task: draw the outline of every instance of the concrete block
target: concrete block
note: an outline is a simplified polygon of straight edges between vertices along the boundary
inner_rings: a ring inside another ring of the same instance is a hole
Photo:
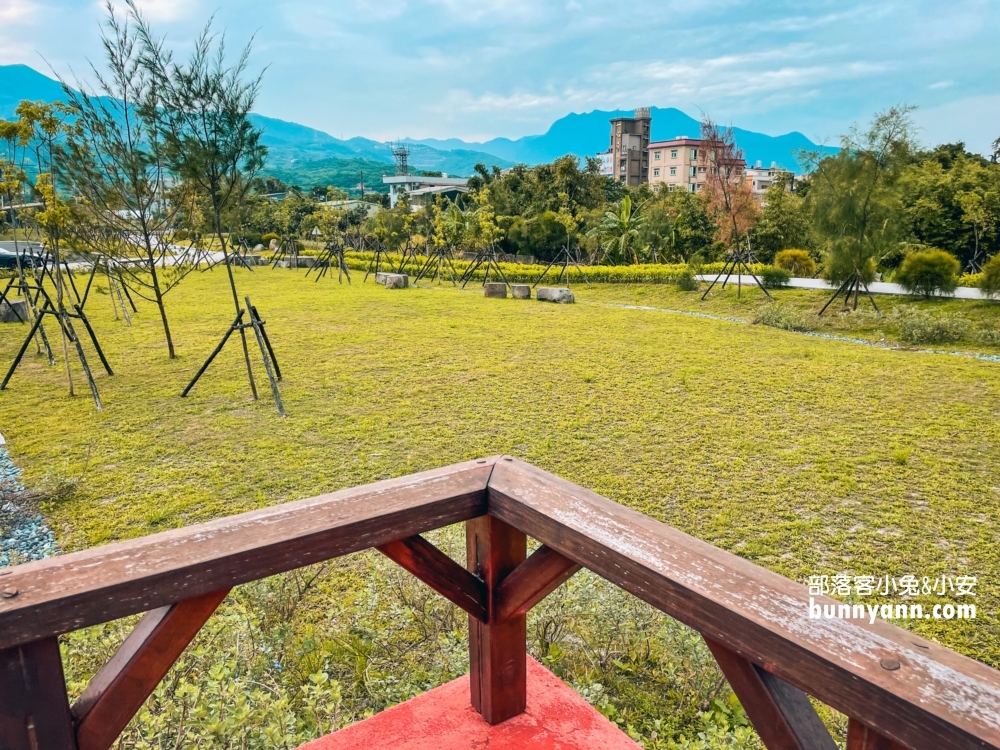
[[[407,288],[409,285],[409,279],[408,275],[404,274],[387,273],[385,276],[385,287],[388,289],[398,289]]]
[[[298,256],[296,259],[298,268],[310,268],[316,265],[317,258],[310,256]]]
[[[375,283],[385,285],[388,272],[375,272]]]
[[[0,322],[15,322],[22,321],[27,322],[30,320],[26,300],[11,300],[0,303]]]
[[[536,298],[540,301],[547,301],[562,304],[569,304],[575,302],[575,297],[568,288],[550,287],[539,287],[536,292]]]
[[[484,285],[484,296],[488,298],[506,298],[507,294],[507,287],[505,283],[501,282],[489,282]]]
[[[524,284],[514,284],[511,286],[513,299],[531,299],[531,289],[530,285]]]

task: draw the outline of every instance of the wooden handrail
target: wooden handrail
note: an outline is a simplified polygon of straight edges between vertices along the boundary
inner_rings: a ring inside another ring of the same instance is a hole
[[[24,713],[52,705],[52,716],[69,717],[64,694],[57,700],[62,666],[52,659],[53,636],[142,611],[164,609],[148,616],[74,709],[78,750],[105,750],[128,717],[104,698],[115,720],[100,720],[96,707],[104,696],[138,683],[148,691],[208,615],[225,588],[374,546],[470,612],[474,704],[489,721],[501,721],[523,709],[524,613],[582,565],[702,633],[769,750],[833,747],[806,696],[808,694],[851,717],[848,748],[910,748],[912,750],[1000,748],[1000,672],[882,621],[810,620],[806,587],[508,456],[475,461],[269,508],[1,571],[4,592],[16,592],[0,601],[0,733],[24,725]],[[416,535],[460,521],[467,521],[468,573]],[[66,748],[66,743],[0,736],[0,747]],[[525,561],[524,534],[545,545]]]
[[[16,591],[16,596],[0,600],[0,644],[9,647],[131,615],[376,546],[486,514],[486,489],[494,459],[468,462],[400,478],[253,511],[158,534],[17,566],[0,579],[0,588]]]
[[[489,483],[489,512],[496,516],[794,686],[907,747],[934,750],[940,748],[1000,748],[1000,672],[891,624],[808,618],[809,592],[804,586],[525,463],[506,459],[497,462]],[[880,662],[897,660],[901,668],[887,671]],[[819,596],[817,603],[835,604],[835,600]]]

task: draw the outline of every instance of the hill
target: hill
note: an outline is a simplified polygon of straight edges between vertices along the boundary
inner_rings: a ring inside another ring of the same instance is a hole
[[[270,149],[265,172],[306,187],[316,184],[330,184],[345,188],[352,187],[358,182],[360,168],[375,176],[393,172],[394,161],[389,144],[360,137],[342,140],[321,131],[298,124],[253,113],[251,120],[264,131],[262,142]],[[12,118],[19,101],[26,100],[52,102],[65,100],[61,83],[25,65],[0,66],[0,118]],[[427,145],[411,145],[410,165],[419,170],[438,171],[462,176],[471,175],[475,164],[481,162],[502,167],[513,166],[511,162],[492,154],[465,148],[442,151]],[[378,179],[372,187],[382,188]],[[379,169],[372,168],[372,162],[381,165]]]

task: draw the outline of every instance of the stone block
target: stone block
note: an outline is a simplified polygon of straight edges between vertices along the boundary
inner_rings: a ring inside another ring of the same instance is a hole
[[[531,289],[530,285],[524,284],[513,284],[511,288],[513,298],[518,299],[531,299]]]
[[[484,285],[484,296],[488,298],[506,298],[507,294],[507,285],[502,282],[489,282]]]
[[[310,256],[298,256],[296,259],[298,269],[299,268],[310,268],[316,265],[317,258]]]
[[[568,288],[550,287],[539,287],[536,292],[536,298],[540,301],[547,301],[562,304],[569,304],[575,302],[575,297]]]
[[[387,289],[401,289],[409,287],[409,279],[408,275],[404,274],[386,273],[384,284]]]
[[[27,322],[30,320],[26,300],[11,300],[0,303],[0,321],[5,323],[22,321]]]

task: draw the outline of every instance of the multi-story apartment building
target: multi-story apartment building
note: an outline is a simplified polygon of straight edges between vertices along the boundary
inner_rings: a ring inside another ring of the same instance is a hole
[[[616,118],[611,120],[611,139],[609,152],[613,177],[630,186],[636,186],[649,181],[649,150],[651,127],[650,108],[637,108],[632,118]]]
[[[650,176],[649,183],[655,190],[665,186],[667,190],[685,190],[691,192],[699,192],[703,190],[716,155],[714,144],[701,139],[679,136],[671,140],[654,142],[649,145]],[[745,163],[741,161],[734,172],[742,180]]]

